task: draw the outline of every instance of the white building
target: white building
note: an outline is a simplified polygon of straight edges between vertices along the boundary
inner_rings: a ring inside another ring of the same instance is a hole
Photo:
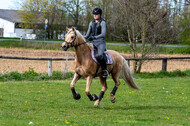
[[[35,34],[32,34],[33,30],[31,29],[24,29],[20,27],[19,26],[20,22],[21,24],[21,18],[20,18],[18,10],[8,10],[0,9],[0,37],[16,37],[20,38],[20,37],[28,39],[35,39]]]

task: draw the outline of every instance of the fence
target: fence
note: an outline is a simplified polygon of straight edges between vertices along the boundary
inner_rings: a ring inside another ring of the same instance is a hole
[[[58,61],[67,61],[65,60],[70,61],[75,59],[73,58],[40,58],[24,57],[20,57],[4,56],[0,56],[0,58],[7,59],[11,59],[26,60],[47,60],[48,62],[48,75],[51,76],[52,76],[52,62],[53,60]],[[169,60],[173,60],[186,59],[190,59],[190,57],[165,57],[161,58],[147,58],[143,60],[162,60],[162,71],[167,71],[167,61]],[[138,58],[126,58],[126,61],[127,59],[130,65],[130,61],[133,60],[141,60]]]
[[[25,57],[19,57],[5,56],[0,56],[0,58],[8,59],[12,59],[25,60],[47,60],[48,62],[48,75],[51,76],[52,76],[52,62],[53,60],[60,61],[58,60],[63,61],[69,60],[67,61],[74,60],[74,58],[39,58]]]
[[[161,58],[146,58],[143,60],[162,60],[162,71],[167,71],[167,61],[169,60],[173,60],[186,59],[190,59],[190,57],[165,57]],[[138,58],[127,58],[126,61],[127,59],[130,64],[130,60],[141,60]]]

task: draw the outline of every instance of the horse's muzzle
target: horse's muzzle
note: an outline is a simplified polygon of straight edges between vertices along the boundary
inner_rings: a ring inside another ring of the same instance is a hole
[[[67,51],[69,47],[65,45],[60,47],[63,49],[61,50]]]
[[[62,50],[67,51],[69,47],[69,46],[65,41],[61,46]]]

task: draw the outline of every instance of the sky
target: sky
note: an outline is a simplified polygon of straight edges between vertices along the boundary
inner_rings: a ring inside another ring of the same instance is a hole
[[[0,9],[18,9],[19,7],[19,2],[22,0],[0,0]]]

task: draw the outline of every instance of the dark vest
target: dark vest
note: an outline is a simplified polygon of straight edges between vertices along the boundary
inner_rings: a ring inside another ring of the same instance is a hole
[[[95,18],[92,22],[92,36],[96,36],[100,34],[101,34],[101,22],[106,20],[103,19],[100,19],[98,23],[95,22]]]

